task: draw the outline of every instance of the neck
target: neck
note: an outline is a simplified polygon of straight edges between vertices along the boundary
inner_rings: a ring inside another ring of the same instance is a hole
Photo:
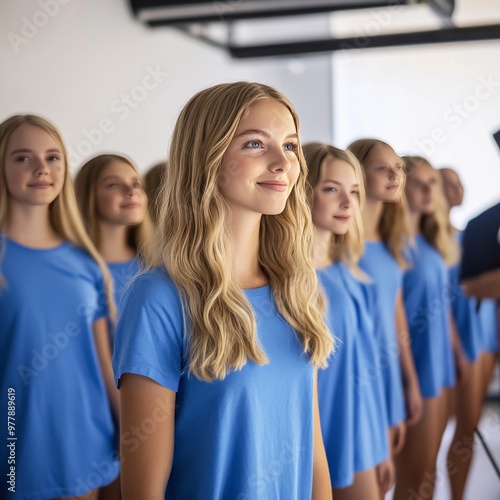
[[[316,269],[319,269],[327,267],[333,263],[330,257],[330,252],[331,238],[334,237],[333,233],[327,230],[321,229],[315,226],[314,229],[313,256],[313,264]]]
[[[8,236],[17,242],[25,245],[40,248],[48,248],[60,244],[63,240],[54,230],[50,222],[48,205],[32,206],[18,205],[14,202],[10,202],[9,205],[7,221],[5,225],[2,229]]]
[[[420,233],[420,223],[422,215],[418,212],[410,211],[409,213],[410,229],[413,235],[416,235]]]
[[[135,256],[135,252],[127,244],[127,227],[103,222],[99,222],[99,251],[106,262],[121,262],[129,260]]]
[[[250,214],[236,214],[234,210],[230,214],[228,227],[232,246],[232,252],[233,272],[239,287],[244,288],[255,288],[266,285],[268,283],[267,279],[263,273],[258,261],[259,245],[259,232],[261,219],[261,215],[252,213]]]
[[[384,206],[383,202],[378,200],[374,200],[367,198],[365,207],[364,208],[362,216],[363,216],[363,222],[365,237],[366,241],[376,241],[380,240],[380,234],[378,228],[380,220],[383,210]]]

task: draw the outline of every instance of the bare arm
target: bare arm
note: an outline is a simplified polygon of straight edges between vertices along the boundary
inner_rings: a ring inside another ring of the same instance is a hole
[[[115,385],[112,364],[112,358],[109,338],[106,318],[104,317],[97,320],[93,323],[93,327],[94,339],[102,374],[106,389],[113,413],[117,421],[119,420],[119,392]]]
[[[496,269],[479,275],[479,276],[465,280],[462,283],[465,294],[470,297],[485,298],[493,298],[500,299],[500,269]]]
[[[125,373],[120,380],[121,422],[120,427],[121,441],[121,476],[123,500],[164,500],[166,486],[169,478],[173,461],[176,393],[160,385],[151,379],[138,375]]]
[[[399,292],[396,301],[396,329],[398,342],[400,350],[400,361],[401,365],[404,389],[408,415],[407,420],[408,425],[414,425],[420,420],[422,413],[423,405],[418,378],[411,350],[411,342],[402,292]]]
[[[314,444],[313,467],[313,483],[312,500],[330,500],[332,497],[332,489],[328,465],[321,430],[319,408],[317,394],[317,371],[314,377],[314,399],[313,403],[314,407]]]

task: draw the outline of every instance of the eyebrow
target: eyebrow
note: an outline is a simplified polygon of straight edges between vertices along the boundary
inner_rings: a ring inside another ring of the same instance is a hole
[[[329,179],[327,179],[322,182],[324,183],[332,183],[339,186],[343,186],[343,184],[337,181]],[[357,183],[352,185],[350,186],[352,187],[359,187],[359,184]]]
[[[10,155],[10,156],[21,153],[33,153],[34,151],[30,149],[16,149],[18,150],[14,150]],[[55,148],[51,148],[51,149],[46,150],[46,153],[55,152],[61,153],[63,152],[59,149]]]
[[[101,180],[104,182],[110,179],[115,179],[122,180],[120,176],[116,175],[110,175]],[[141,180],[138,176],[134,176],[132,179],[133,181],[138,180],[140,181]]]
[[[269,133],[263,130],[257,129],[249,129],[244,131],[243,131],[236,135],[235,137],[237,138],[241,136],[254,134],[261,135],[267,138],[271,137]],[[298,138],[298,134],[296,133],[291,133],[286,136],[286,138],[292,138],[290,137]]]

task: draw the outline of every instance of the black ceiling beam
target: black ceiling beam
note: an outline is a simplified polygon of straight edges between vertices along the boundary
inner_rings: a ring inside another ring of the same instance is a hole
[[[360,39],[359,37],[315,40],[265,45],[239,46],[228,46],[227,49],[234,58],[258,58],[276,56],[286,56],[357,49],[382,48],[401,46],[457,42],[479,41],[500,39],[500,23],[495,25],[464,27],[458,28],[454,27],[428,31],[379,35]]]
[[[180,24],[235,21],[242,20],[296,16],[351,10],[374,8],[394,7],[421,3],[428,0],[325,0],[317,2],[307,0],[295,2],[278,1],[220,0],[201,0],[197,2],[180,0],[130,0],[133,12],[141,21],[152,27]]]

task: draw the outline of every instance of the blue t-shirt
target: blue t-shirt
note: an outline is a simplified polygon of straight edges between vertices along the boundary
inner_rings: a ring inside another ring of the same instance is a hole
[[[399,353],[400,349],[396,329],[396,298],[402,287],[402,271],[397,262],[382,241],[365,242],[365,252],[359,263],[360,268],[366,272],[373,280],[376,292],[375,305],[376,311],[375,332],[378,350],[379,354],[375,362],[383,377],[386,407],[390,426],[394,426],[405,420],[406,416],[401,367]]]
[[[113,279],[114,291],[114,298],[118,313],[119,315],[120,305],[124,292],[131,281],[140,271],[140,261],[136,256],[135,258],[122,262],[106,263]],[[113,351],[114,341],[114,336],[116,325],[109,317],[108,320],[108,331],[109,335],[111,352]]]
[[[377,354],[374,332],[373,286],[360,282],[344,264],[338,262],[323,270],[317,271],[327,297],[329,306],[327,318],[334,335],[340,339],[338,343],[338,353],[326,370],[318,372],[318,394],[324,442],[331,470],[332,486],[339,487],[346,486],[352,482],[352,474],[370,469],[388,458],[388,422],[384,399],[382,376],[374,364]]]
[[[135,257],[127,261],[106,263],[112,275],[114,287],[114,297],[117,308],[120,309],[120,305],[124,291],[130,282],[138,273],[140,269],[140,263],[139,258]]]
[[[92,326],[94,321],[106,315],[107,311],[101,270],[92,258],[83,250],[68,242],[51,249],[35,249],[26,247],[0,235],[0,249],[4,245],[5,252],[0,262],[0,268],[6,282],[6,288],[0,290],[0,351],[1,393],[5,399],[1,407],[1,420],[7,425],[7,395],[10,387],[15,391],[15,440],[4,441],[0,455],[0,474],[4,482],[9,469],[8,458],[11,451],[5,444],[15,445],[15,498],[27,500],[43,500],[48,498],[77,496],[112,482],[119,473],[119,465],[116,451],[117,439],[95,345]]]
[[[357,333],[356,316],[354,305],[343,284],[339,268],[340,264],[334,264],[328,267],[317,271],[318,277],[325,294],[327,302],[326,321],[331,330],[334,334],[336,343],[336,350],[326,369],[318,371],[318,398],[322,432],[329,468],[331,483],[333,488],[341,488],[349,486],[353,483],[355,470],[354,453],[355,428],[354,423],[354,385],[346,382],[354,375],[354,344]]]
[[[250,361],[239,371],[229,373],[224,380],[201,381],[187,371],[187,348],[179,293],[171,279],[163,269],[157,268],[142,274],[131,283],[124,295],[116,334],[113,364],[117,386],[123,373],[133,373],[148,377],[170,390],[176,391],[175,438],[172,470],[166,493],[166,499],[260,499],[304,500],[312,495],[313,421],[313,389],[314,369],[296,333],[278,312],[269,286],[244,291],[255,313],[259,340],[269,359],[268,365],[260,366]]]
[[[435,248],[428,243],[423,235],[419,234],[415,239],[415,246],[408,246],[408,258],[412,267],[404,272],[403,283],[403,291],[411,342],[411,348],[423,398],[432,398],[438,396],[444,387],[453,387],[456,380],[455,367],[450,332],[450,323],[451,305],[453,298],[453,285],[449,282],[448,270],[442,257]]]

